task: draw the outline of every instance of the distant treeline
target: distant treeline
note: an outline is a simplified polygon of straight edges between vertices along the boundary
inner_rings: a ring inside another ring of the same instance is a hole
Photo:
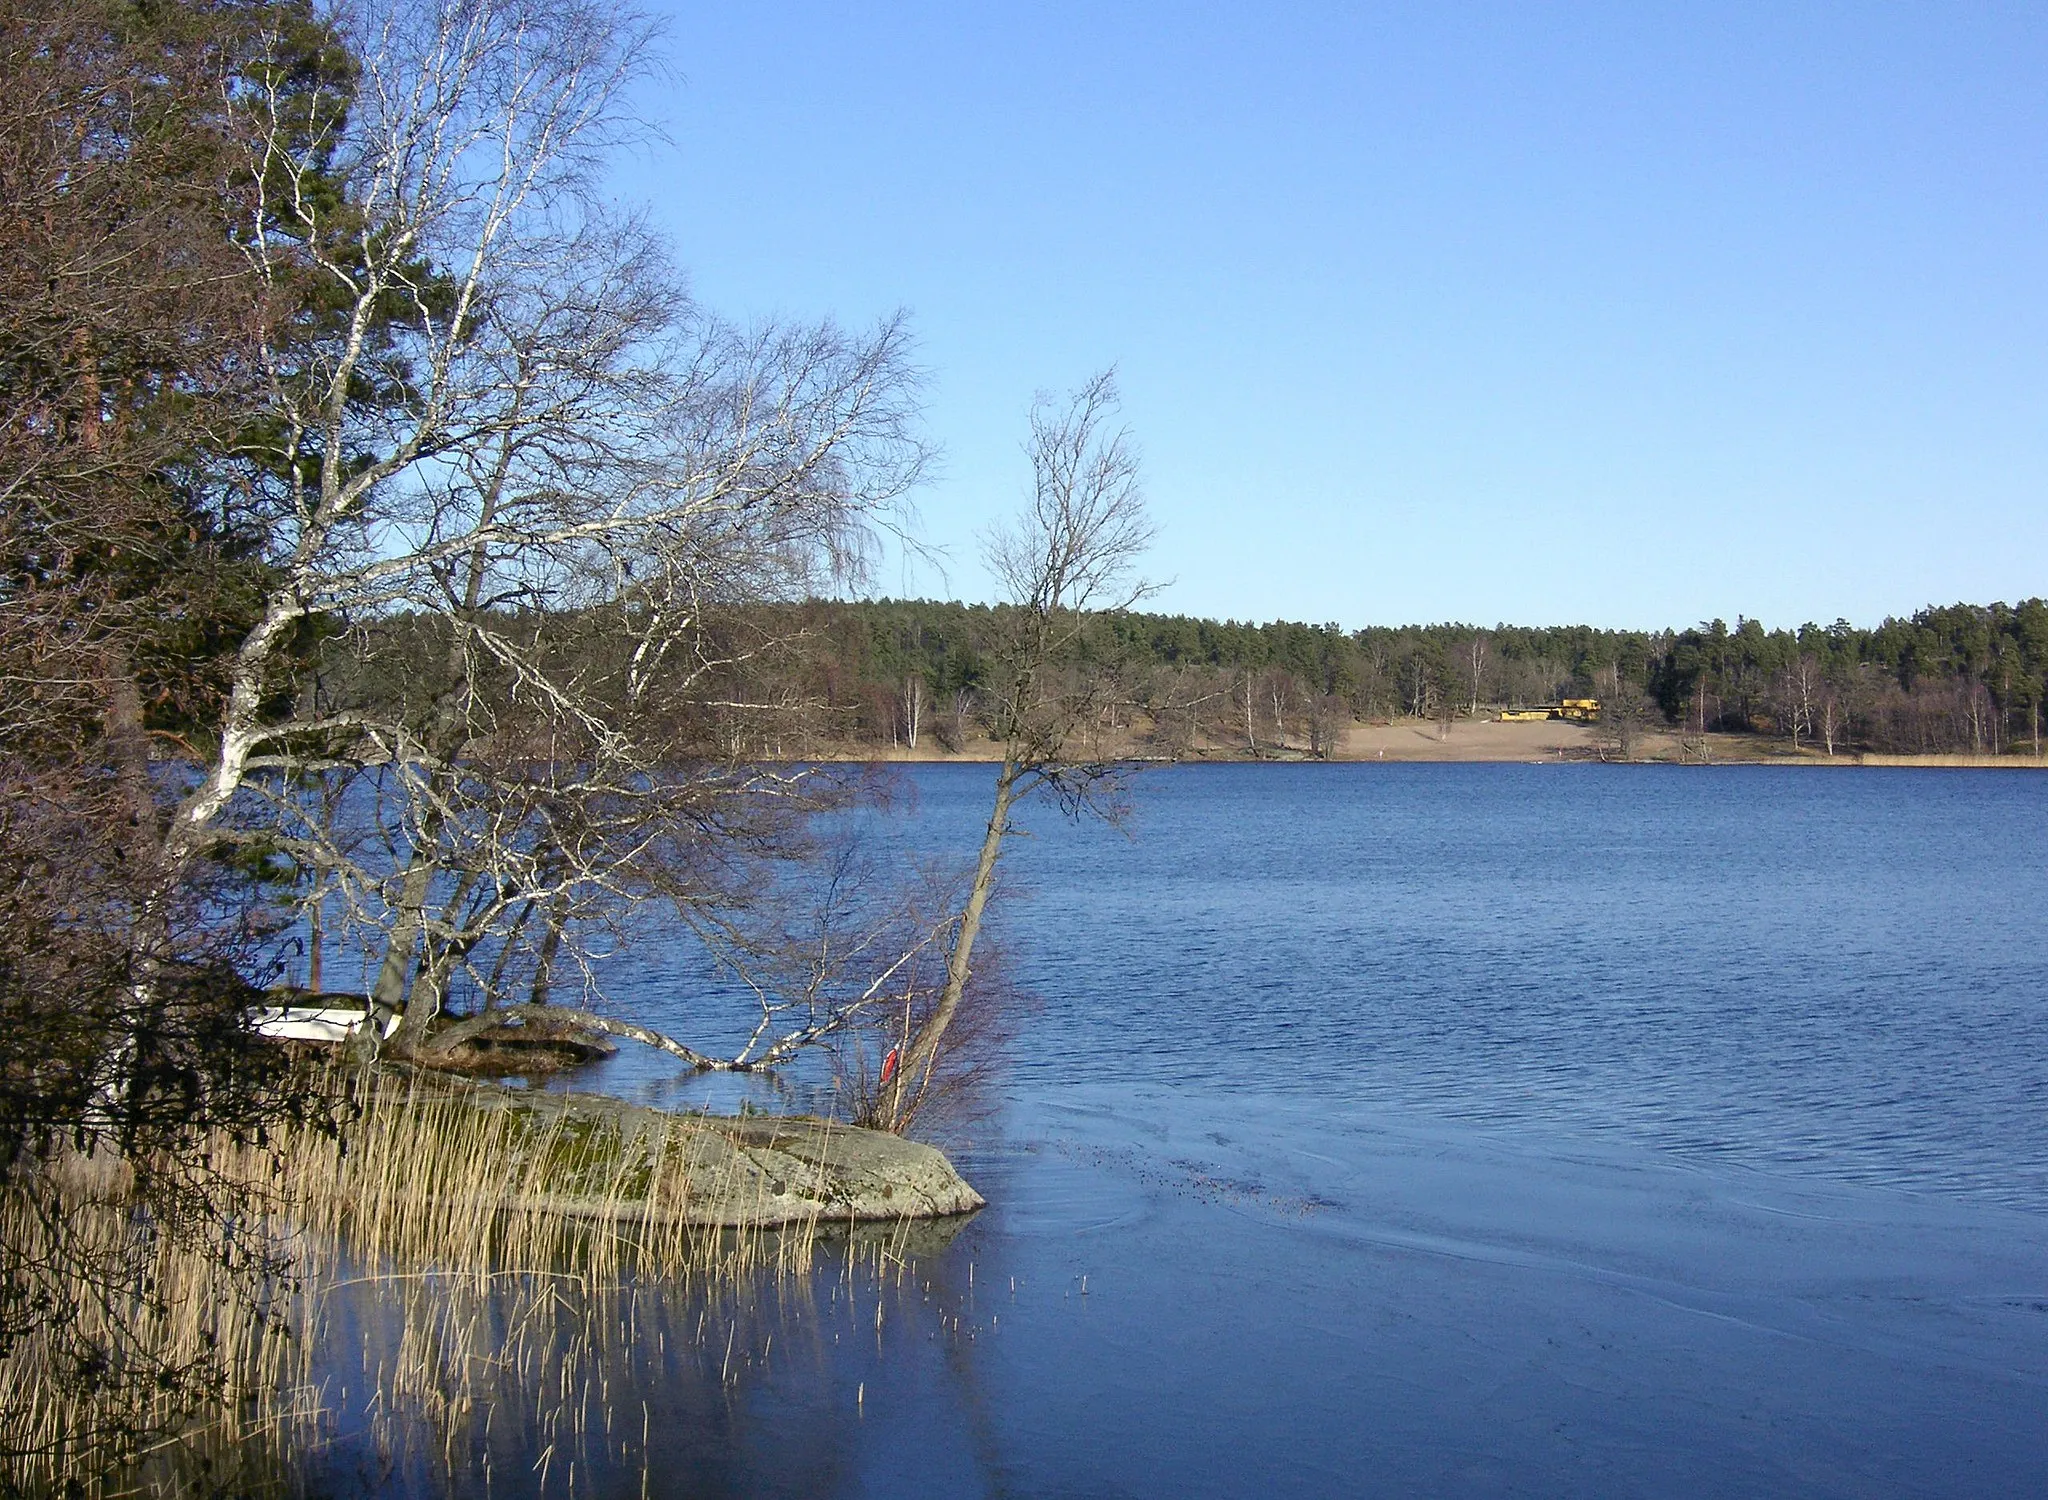
[[[1341,721],[1410,715],[1443,719],[1582,696],[1600,697],[1620,713],[1701,735],[1723,732],[1778,734],[1796,742],[1896,752],[2038,753],[2044,693],[2048,691],[2048,603],[2036,597],[2019,604],[1936,606],[1865,629],[1847,622],[1769,630],[1753,619],[1656,632],[1450,623],[1346,630],[1334,624],[1249,623],[1138,613],[1102,617],[1089,628],[1077,668],[1114,671],[1129,680],[1128,704],[1157,733],[1226,743],[1291,743],[1322,750]],[[873,743],[915,743],[926,734],[950,743],[971,733],[989,643],[1002,627],[1003,608],[945,602],[885,601],[802,605],[810,694],[842,737]]]

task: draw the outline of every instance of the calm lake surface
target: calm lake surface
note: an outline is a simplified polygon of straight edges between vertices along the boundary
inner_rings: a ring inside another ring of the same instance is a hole
[[[2048,1493],[2048,867],[2048,774],[1564,766],[1196,766],[1144,777],[1128,834],[1035,812],[1008,852],[1000,935],[1034,1003],[984,1117],[945,1142],[992,1205],[952,1234],[909,1246],[883,1275],[829,1262],[809,1286],[646,1316],[597,1374],[628,1443],[582,1454],[581,1491],[617,1495],[1975,1495]],[[484,1440],[335,1464],[335,1488],[560,1494],[569,1480],[545,1413],[509,1404]],[[986,817],[987,767],[915,770],[915,797],[877,832],[906,852],[967,853]],[[684,1035],[704,1034],[706,978],[681,941],[653,933],[621,959],[620,1004]],[[628,1053],[575,1081],[666,1104],[733,1104],[733,1080],[680,1080],[657,1060]]]

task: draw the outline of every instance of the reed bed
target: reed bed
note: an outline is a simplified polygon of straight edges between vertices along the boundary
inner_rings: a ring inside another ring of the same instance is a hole
[[[0,1362],[0,1490],[90,1496],[290,1492],[335,1440],[338,1411],[368,1414],[378,1463],[428,1463],[443,1480],[504,1460],[515,1429],[574,1493],[596,1458],[617,1468],[643,1436],[613,1398],[642,1362],[690,1349],[701,1363],[721,1322],[726,1330],[720,1384],[755,1357],[736,1337],[743,1309],[804,1286],[821,1242],[817,1215],[775,1228],[692,1224],[693,1195],[765,1192],[759,1181],[706,1179],[702,1130],[633,1128],[617,1120],[508,1105],[502,1094],[415,1076],[327,1068],[308,1083],[344,1101],[339,1128],[287,1123],[265,1143],[214,1141],[210,1163],[233,1206],[173,1234],[139,1216],[120,1164],[77,1155],[45,1163],[0,1190],[7,1244],[32,1246],[89,1315],[85,1323],[20,1339]],[[78,1340],[112,1350],[107,1378],[77,1380]],[[185,1370],[193,1379],[152,1384],[145,1372]],[[676,1309],[694,1310],[692,1326],[673,1326]]]
[[[369,1436],[356,1449],[380,1473],[401,1474],[416,1493],[502,1492],[608,1496],[660,1492],[663,1436],[673,1463],[677,1428],[688,1427],[698,1453],[709,1435],[730,1431],[737,1411],[757,1410],[761,1385],[792,1368],[814,1373],[840,1358],[837,1342],[882,1338],[882,1301],[911,1313],[917,1262],[902,1258],[903,1234],[876,1226],[879,1232],[821,1242],[815,1277],[762,1277],[681,1293],[671,1286],[636,1281],[607,1285],[519,1276],[440,1287],[421,1281],[377,1282],[351,1312],[364,1323],[341,1342],[362,1353],[380,1398]]]
[[[296,1294],[274,1241],[259,1226],[204,1212],[168,1216],[137,1207],[133,1169],[115,1156],[68,1150],[17,1168],[0,1190],[0,1236],[37,1309],[0,1361],[0,1490],[24,1494],[181,1493],[260,1489],[278,1477],[286,1432],[304,1418],[303,1344],[293,1336]]]
[[[597,1282],[654,1271],[668,1281],[727,1281],[761,1272],[800,1273],[808,1270],[819,1226],[816,1214],[773,1230],[747,1222],[714,1231],[692,1221],[692,1211],[707,1195],[747,1220],[766,1207],[767,1190],[734,1155],[706,1179],[702,1134],[680,1121],[663,1130],[635,1129],[620,1120],[520,1104],[499,1090],[447,1082],[428,1075],[358,1072],[328,1075],[350,1105],[339,1133],[296,1126],[281,1139],[296,1222],[311,1242],[388,1260],[401,1269],[496,1277],[509,1272],[572,1273]],[[249,1178],[264,1165],[260,1152],[235,1169]]]
[[[425,1466],[424,1485],[447,1489],[460,1475],[534,1463],[572,1494],[600,1465],[625,1466],[644,1435],[614,1399],[692,1342],[701,1349],[714,1308],[731,1331],[740,1305],[804,1282],[820,1242],[817,1216],[777,1228],[693,1224],[694,1199],[707,1194],[729,1209],[762,1183],[706,1177],[692,1154],[701,1137],[681,1124],[660,1132],[630,1129],[618,1120],[510,1105],[501,1093],[421,1075],[364,1074],[341,1080],[353,1107],[339,1136],[309,1135],[288,1150],[317,1298],[309,1307],[328,1381],[362,1382],[333,1396],[370,1412],[373,1455],[380,1464]],[[699,1312],[691,1328],[672,1327],[671,1313],[689,1307]]]

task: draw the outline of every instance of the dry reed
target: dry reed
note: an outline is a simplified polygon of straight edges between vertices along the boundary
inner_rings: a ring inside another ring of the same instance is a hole
[[[572,1273],[596,1282],[652,1270],[667,1279],[726,1281],[762,1270],[800,1272],[808,1268],[818,1225],[815,1217],[775,1230],[742,1224],[713,1232],[691,1219],[708,1195],[747,1222],[767,1207],[765,1184],[738,1174],[743,1156],[725,1158],[733,1176],[703,1176],[703,1132],[680,1120],[663,1130],[634,1129],[615,1118],[521,1105],[505,1092],[419,1076],[361,1073],[336,1078],[354,1107],[340,1133],[296,1127],[282,1139],[296,1224],[315,1242],[387,1259],[402,1269],[495,1276],[511,1272]],[[246,1173],[262,1166],[252,1155]]]
[[[21,1164],[0,1192],[0,1240],[18,1260],[11,1273],[36,1277],[44,1310],[12,1343],[0,1363],[0,1487],[23,1493],[96,1494],[118,1473],[122,1488],[164,1493],[256,1487],[273,1474],[280,1431],[294,1421],[301,1347],[292,1336],[292,1290],[259,1227],[221,1215],[191,1215],[175,1225],[136,1206],[131,1168],[117,1157],[64,1150],[40,1162]]]
[[[12,1243],[37,1243],[54,1267],[133,1262],[143,1268],[132,1288],[93,1300],[97,1336],[136,1369],[181,1366],[213,1372],[204,1392],[65,1380],[48,1339],[26,1338],[0,1360],[0,1417],[9,1427],[0,1484],[28,1493],[164,1494],[279,1487],[329,1440],[337,1406],[371,1413],[388,1451],[435,1432],[442,1472],[491,1461],[490,1413],[507,1403],[533,1413],[526,1426],[546,1440],[542,1460],[590,1469],[586,1447],[629,1448],[607,1404],[622,1349],[633,1359],[686,1342],[665,1311],[802,1283],[820,1240],[816,1216],[775,1229],[692,1224],[693,1195],[746,1193],[746,1181],[705,1181],[701,1129],[630,1130],[622,1121],[512,1105],[503,1094],[414,1077],[334,1069],[312,1081],[347,1100],[340,1131],[287,1123],[264,1144],[217,1140],[211,1166],[242,1191],[200,1234],[153,1235],[138,1221],[117,1167],[82,1158],[51,1162],[0,1191]],[[135,1432],[161,1434],[135,1454]]]

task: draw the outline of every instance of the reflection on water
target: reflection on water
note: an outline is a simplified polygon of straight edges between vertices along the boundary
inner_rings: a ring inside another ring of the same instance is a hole
[[[444,1407],[416,1398],[370,1415],[336,1447],[322,1477],[331,1493],[778,1496],[1513,1494],[1831,1495],[2037,1493],[2048,1474],[2048,1434],[2038,1419],[2048,1382],[2048,1263],[2036,1217],[1873,1190],[1694,1168],[1641,1151],[1553,1147],[1358,1112],[1339,1117],[1273,1100],[1189,1101],[1169,1089],[1050,1091],[1015,1116],[1010,1139],[961,1154],[993,1202],[946,1246],[912,1242],[849,1258],[824,1253],[813,1277],[709,1297],[660,1289],[498,1288],[436,1359],[475,1372],[468,1402]],[[394,1287],[368,1304],[386,1332],[370,1346],[387,1368],[404,1356]],[[431,1294],[413,1308],[431,1329],[444,1315]]]
[[[522,1305],[573,1308],[587,1353],[534,1368],[468,1409],[346,1434],[329,1479],[394,1493],[567,1493],[656,1495],[1991,1494],[2048,1489],[2048,969],[2037,934],[2048,899],[2048,775],[1448,766],[1192,768],[1149,779],[1135,835],[1064,829],[1016,845],[1006,936],[1041,1007],[1020,1039],[998,1120],[949,1144],[991,1203],[947,1248],[905,1247],[716,1304],[642,1287]],[[705,977],[675,941],[646,941],[618,988],[672,1031],[714,1026]],[[917,815],[877,830],[916,852],[971,843],[988,775],[978,767],[919,771]],[[623,1093],[696,1104],[701,1085],[627,1052],[596,1075]],[[477,1317],[474,1340],[440,1356],[482,1369],[517,1345],[517,1319]]]
[[[833,1493],[871,1404],[886,1409],[884,1351],[917,1346],[901,1325],[925,1328],[931,1345],[977,1336],[970,1309],[945,1291],[946,1249],[972,1219],[841,1230],[819,1239],[806,1274],[759,1268],[724,1286],[665,1278],[653,1267],[611,1282],[577,1274],[376,1272],[357,1267],[335,1279],[322,1300],[320,1383],[327,1413],[326,1436],[307,1468],[309,1484],[321,1493],[742,1495]]]

